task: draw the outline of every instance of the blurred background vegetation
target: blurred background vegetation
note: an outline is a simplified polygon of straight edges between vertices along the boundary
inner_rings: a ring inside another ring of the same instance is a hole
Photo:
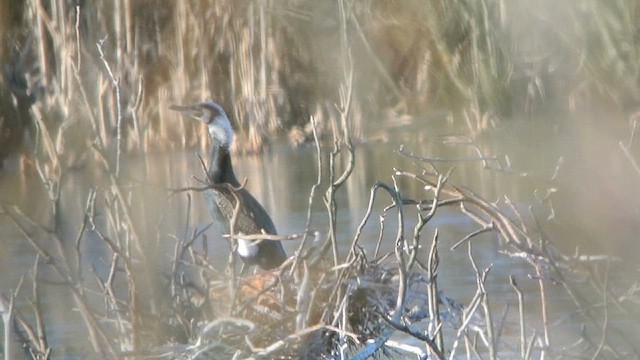
[[[288,133],[293,142],[305,141],[305,126],[313,114],[322,129],[331,129],[346,60],[354,65],[354,81],[352,134],[360,138],[367,126],[383,126],[398,118],[421,116],[442,108],[463,110],[477,129],[487,126],[491,119],[554,112],[612,111],[631,113],[640,98],[640,3],[630,0],[536,0],[416,0],[398,1],[376,0],[346,2],[346,28],[340,25],[339,2],[302,0],[184,1],[177,2],[154,0],[131,1],[1,0],[0,9],[2,80],[0,84],[0,158],[25,146],[34,136],[31,107],[52,134],[57,151],[69,166],[77,162],[93,141],[114,149],[117,138],[127,152],[143,152],[203,144],[206,134],[168,112],[168,104],[193,102],[212,97],[229,109],[240,135],[241,151],[257,151],[273,136]],[[350,60],[341,55],[341,43],[349,44]]]
[[[148,168],[133,160],[132,165],[143,169],[122,183],[130,195],[124,196],[113,174],[118,175],[122,154],[170,153],[189,147],[205,147],[208,140],[203,127],[168,110],[170,104],[187,104],[211,98],[227,108],[239,136],[234,151],[253,152],[286,138],[296,145],[311,138],[309,120],[312,115],[322,135],[340,128],[345,89],[354,87],[347,116],[353,140],[375,144],[358,155],[353,183],[339,204],[355,215],[366,205],[368,180],[381,177],[371,169],[388,165],[395,152],[372,141],[389,139],[392,128],[409,123],[397,144],[408,142],[407,151],[441,158],[468,159],[467,153],[475,151],[467,169],[458,168],[459,182],[492,199],[502,197],[526,204],[550,204],[549,227],[570,250],[594,241],[625,255],[637,252],[638,198],[635,130],[629,131],[622,119],[630,119],[635,129],[640,115],[640,2],[629,0],[356,0],[318,1],[304,0],[170,1],[0,0],[0,161],[17,154],[36,169],[43,186],[26,175],[0,188],[15,194],[22,206],[64,239],[83,231],[73,228],[86,212],[83,197],[106,204],[104,212],[115,220],[104,226],[123,241],[138,237],[133,230],[137,227],[150,244],[174,244],[174,229],[190,223],[190,207],[164,197],[168,187],[184,183],[193,169],[184,156],[174,163],[161,156]],[[246,165],[242,175],[251,174],[254,193],[286,224],[282,233],[297,231],[307,215],[306,186],[315,181],[310,157],[293,158],[289,152],[269,166]],[[162,294],[164,247],[147,245],[142,252],[140,283],[156,285]],[[20,233],[4,252],[5,275],[19,274],[17,244],[25,244]],[[516,120],[525,119],[526,124],[559,123],[570,117],[582,131],[520,128]],[[451,125],[437,141],[421,132],[439,113]],[[84,182],[65,171],[95,161],[105,173],[87,166],[91,177]],[[627,145],[588,122],[595,121],[631,134]],[[175,223],[160,231],[154,219],[171,206]],[[463,237],[474,228],[458,218],[444,218],[459,230],[448,237]],[[530,162],[532,177],[511,168],[511,158],[492,155],[503,152],[513,155],[514,164]],[[629,299],[636,305],[637,282],[635,269],[624,273],[628,278]],[[484,167],[487,160],[494,161],[505,176],[490,177]],[[141,299],[173,305],[173,298],[140,294]],[[358,225],[359,220],[345,210],[341,226]],[[486,131],[498,122],[519,127],[495,132]],[[436,142],[455,146],[439,153],[430,149]],[[413,183],[407,190],[424,195],[424,184]],[[464,279],[471,287],[460,286],[461,291],[475,288],[476,274]],[[486,146],[473,144],[477,134],[487,135]],[[452,266],[448,274],[459,273],[458,262],[441,261]],[[503,261],[502,281],[513,269]],[[112,182],[100,192],[97,179]],[[335,153],[325,154],[343,160],[336,168],[349,163]],[[526,144],[516,151],[507,150],[514,143]],[[119,212],[133,207],[131,219]],[[41,205],[45,191],[51,206]],[[635,310],[621,315],[633,321]],[[461,137],[451,129],[466,128]],[[102,252],[95,251],[97,261],[102,261]],[[637,333],[634,325],[625,334]],[[571,329],[583,324],[567,323]]]

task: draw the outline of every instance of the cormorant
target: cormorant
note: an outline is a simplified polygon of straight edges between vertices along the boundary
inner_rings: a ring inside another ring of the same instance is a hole
[[[234,173],[230,153],[230,147],[233,141],[234,133],[225,111],[219,104],[209,101],[189,106],[170,106],[171,109],[182,113],[207,125],[212,147],[210,164],[208,170],[208,181],[211,188],[204,191],[204,197],[212,217],[224,234],[230,234],[230,222],[233,216],[236,202],[236,195],[241,201],[241,206],[235,226],[236,235],[252,235],[264,233],[274,235],[278,234],[271,218],[261,205],[248,191],[243,188],[235,192],[228,186],[221,186],[227,184],[236,189],[241,186]],[[239,238],[237,251],[245,266],[257,265],[264,269],[272,269],[282,264],[287,258],[286,254],[280,241],[268,240],[250,240]]]

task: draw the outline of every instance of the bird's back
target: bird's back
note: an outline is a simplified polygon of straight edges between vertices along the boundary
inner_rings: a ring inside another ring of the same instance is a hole
[[[211,214],[215,221],[218,222],[221,231],[225,234],[229,234],[231,231],[230,226],[233,216],[236,204],[236,195],[241,201],[241,206],[236,221],[234,230],[236,234],[253,235],[264,233],[272,235],[277,235],[276,228],[267,212],[257,200],[245,189],[241,189],[234,193],[226,183],[205,191],[204,195]],[[253,258],[242,258],[246,265],[258,265],[264,269],[270,269],[278,266],[286,260],[286,255],[280,241],[262,240],[255,246],[259,246],[259,254]]]

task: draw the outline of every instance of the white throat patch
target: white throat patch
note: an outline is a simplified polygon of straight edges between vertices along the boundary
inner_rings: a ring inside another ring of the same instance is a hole
[[[234,134],[230,123],[227,117],[223,113],[213,119],[213,121],[208,125],[208,129],[211,137],[219,140],[222,146],[229,148],[232,143]]]

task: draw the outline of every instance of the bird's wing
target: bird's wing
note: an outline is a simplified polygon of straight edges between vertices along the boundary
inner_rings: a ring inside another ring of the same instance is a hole
[[[241,188],[235,195],[242,199],[242,204],[235,227],[236,233],[253,234],[260,234],[263,230],[267,233],[272,234],[276,234],[276,230],[270,218],[264,209],[260,204],[250,193]],[[230,189],[220,187],[206,191],[212,191],[212,197],[219,211],[211,210],[214,220],[224,222],[225,231],[230,232],[230,223],[232,219],[235,208],[236,198]],[[263,226],[257,225],[259,221]]]

